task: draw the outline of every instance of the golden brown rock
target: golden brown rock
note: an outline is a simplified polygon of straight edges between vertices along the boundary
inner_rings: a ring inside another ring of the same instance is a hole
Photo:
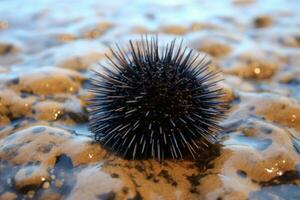
[[[81,83],[83,79],[82,75],[74,71],[52,67],[45,67],[30,73],[25,74],[21,76],[19,82],[20,90],[25,91],[23,92],[31,93],[39,95],[53,95],[61,93],[75,93],[79,90]]]

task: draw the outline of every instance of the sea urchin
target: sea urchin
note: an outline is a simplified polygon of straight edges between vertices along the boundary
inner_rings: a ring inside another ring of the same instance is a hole
[[[116,50],[112,50],[112,57],[108,56],[109,66],[102,65],[102,71],[95,71],[91,79],[90,90],[93,94],[89,104],[90,116],[90,129],[95,135],[95,139],[101,143],[104,147],[128,159],[141,158],[152,158],[162,160],[169,157],[180,158],[187,152],[195,157],[216,140],[215,134],[220,128],[218,123],[224,116],[226,104],[222,97],[224,95],[222,88],[218,86],[219,78],[219,73],[209,68],[210,61],[203,55],[182,47],[182,42],[177,48],[175,39],[163,48],[159,48],[157,37],[136,42],[130,41],[128,52],[121,49],[116,44]]]

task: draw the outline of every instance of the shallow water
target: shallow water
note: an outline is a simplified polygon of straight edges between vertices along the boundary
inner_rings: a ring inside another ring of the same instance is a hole
[[[191,1],[172,0],[116,1],[106,1],[88,0],[84,1],[30,0],[20,2],[16,0],[5,0],[0,3],[0,199],[161,199],[300,199],[300,35],[300,0],[275,0],[257,1],[253,0]],[[175,37],[184,39],[185,44],[192,48],[205,52],[211,57],[215,66],[223,72],[224,80],[223,85],[231,105],[227,119],[222,122],[224,129],[220,138],[221,148],[210,152],[197,160],[167,160],[162,164],[153,160],[141,161],[127,161],[109,154],[87,136],[91,134],[86,126],[88,118],[85,99],[90,96],[86,89],[89,74],[88,69],[97,68],[97,62],[105,59],[104,54],[109,52],[107,47],[116,42],[124,46],[129,39],[140,39],[140,34],[157,33],[162,42],[169,41]]]

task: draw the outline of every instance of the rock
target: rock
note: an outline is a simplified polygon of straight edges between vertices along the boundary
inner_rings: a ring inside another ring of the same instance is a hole
[[[218,57],[223,56],[227,54],[231,51],[231,48],[227,45],[223,43],[219,43],[211,41],[206,40],[205,42],[201,43],[201,47],[198,48],[198,50],[205,52],[211,55],[212,56]]]
[[[34,190],[31,190],[27,192],[25,196],[30,199],[34,198],[35,194],[36,194]]]
[[[39,198],[39,200],[59,200],[63,198],[62,195],[51,189],[46,189],[48,190],[45,190]]]
[[[191,24],[190,29],[192,31],[196,31],[208,29],[215,30],[221,29],[222,28],[218,26],[218,25],[210,23],[203,23],[195,22]]]
[[[39,95],[52,95],[62,93],[70,93],[68,94],[76,93],[80,88],[83,77],[79,73],[70,70],[51,67],[44,67],[29,73],[25,74],[20,77],[19,84],[20,90],[24,92],[31,93]]]
[[[268,27],[272,25],[272,21],[271,17],[267,16],[260,16],[254,19],[254,25],[258,28],[263,28]]]
[[[17,199],[17,195],[14,193],[10,192],[6,192],[4,193],[0,196],[0,200],[13,200]]]
[[[61,42],[70,42],[75,40],[76,38],[77,37],[73,34],[69,33],[59,33],[61,34],[56,34],[56,36],[55,36],[58,41]]]
[[[26,189],[30,187],[35,188],[39,188],[45,181],[49,179],[49,174],[46,168],[39,166],[34,165],[30,165],[20,169],[16,174],[14,180],[16,188],[22,191],[22,190]]]
[[[13,44],[12,43],[0,42],[0,56],[3,55],[10,54],[14,54],[20,51],[20,48]]]
[[[300,48],[300,35],[299,37],[298,33],[287,33],[285,34],[279,38],[279,42],[286,46],[296,48]]]
[[[275,61],[277,59],[263,59],[266,58],[262,55],[256,56],[257,55],[247,54],[242,54],[236,57],[234,62],[229,68],[225,68],[224,71],[226,73],[238,76],[242,78],[258,80],[271,78],[277,72],[279,67],[279,63]]]
[[[17,164],[33,163],[37,162],[49,169],[54,166],[58,155],[65,154],[71,157],[73,164],[76,166],[80,164],[88,163],[98,161],[102,157],[105,152],[98,144],[90,144],[92,138],[76,136],[65,130],[57,128],[41,125],[35,125],[16,132],[0,140],[0,159],[8,160],[12,163]]]
[[[47,181],[48,182],[44,182],[42,186],[44,190],[45,189],[48,189],[50,187],[50,183]]]
[[[106,32],[114,26],[110,23],[104,21],[99,23],[99,22],[96,24],[90,25],[87,27],[82,28],[82,30],[81,31],[84,38],[91,39],[99,37],[105,33]]]
[[[82,171],[77,174],[77,182],[74,188],[71,192],[67,199],[71,200],[90,199],[97,199],[97,195],[100,194],[114,193],[114,197],[115,196],[117,191],[121,190],[122,186],[122,181],[115,179],[110,176],[110,174],[105,173],[100,170],[99,166],[92,166],[82,170]],[[83,186],[87,186],[85,185],[90,185],[89,190],[85,190]],[[123,196],[118,196],[119,199],[124,199],[126,195],[123,195],[120,193]],[[91,177],[87,179],[86,177]]]
[[[0,30],[3,30],[8,28],[9,27],[9,23],[5,20],[1,20],[0,23]]]
[[[188,35],[188,46],[199,51],[202,51],[212,56],[217,58],[225,56],[231,52],[232,48],[231,46],[234,45],[233,40],[229,38],[224,34],[219,33],[211,34],[207,33],[210,31],[205,30],[207,31],[200,32],[196,32]]]
[[[65,43],[59,46],[55,46],[39,54],[27,62],[28,65],[36,65],[37,63],[41,66],[57,66],[63,68],[75,70],[80,71],[89,69],[92,65],[97,63],[100,60],[104,58],[105,53],[109,54],[108,48],[99,42],[95,41],[83,40],[76,40],[69,43]]]
[[[50,91],[46,91],[42,90],[42,85],[38,85],[38,81],[31,84],[32,88],[27,87],[27,91],[31,90],[39,94],[47,94],[50,92],[55,94],[57,100],[41,100],[33,95],[21,93],[17,93],[20,89],[19,85],[14,85],[10,87],[15,90],[7,89],[3,89],[0,95],[0,124],[4,125],[15,119],[22,117],[27,119],[33,118],[39,120],[56,121],[63,117],[66,123],[83,122],[87,122],[87,114],[84,108],[84,101],[77,98],[78,97],[72,96],[68,97],[69,94],[65,94],[59,93],[65,90],[66,86],[62,86],[61,88],[55,86],[56,81],[48,81],[44,80]],[[23,80],[22,84],[29,86],[29,81]],[[74,88],[79,86],[68,86]]]
[[[31,111],[31,107],[34,102],[35,102],[36,98],[34,97],[29,97],[21,98],[15,91],[8,89],[2,89],[0,95],[0,124],[7,124],[9,121],[19,117],[31,116],[32,115]]]
[[[53,121],[60,119],[64,114],[64,109],[63,104],[55,101],[47,100],[45,101],[39,102],[33,106],[34,113],[34,117],[38,120],[42,120]]]
[[[188,32],[188,28],[182,26],[176,25],[169,25],[167,26],[163,26],[159,28],[160,31],[167,34],[179,35],[183,35]]]
[[[229,84],[225,83],[220,83],[220,87],[222,87],[225,94],[224,99],[226,100],[224,101],[230,102],[236,98],[235,94],[234,93],[233,89]]]
[[[300,106],[298,102],[294,99],[270,93],[250,94],[252,93],[240,93],[240,97],[243,104],[243,108],[245,112],[243,115],[245,115],[249,112],[265,118],[266,119],[272,122],[275,122],[279,124],[284,125],[288,127],[291,127],[297,130],[300,130],[300,115],[299,117],[300,110]],[[247,111],[247,108],[249,108],[252,107],[251,111]]]

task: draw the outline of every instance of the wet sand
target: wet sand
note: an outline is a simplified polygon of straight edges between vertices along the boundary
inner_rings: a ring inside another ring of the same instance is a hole
[[[20,8],[20,1],[12,0],[0,2],[0,200],[25,199],[166,199],[240,199],[300,199],[300,16],[299,12],[300,2],[296,0],[257,1],[253,0],[209,1],[127,1],[109,2],[89,0],[83,2],[39,1],[24,1]],[[220,134],[220,147],[204,154],[197,160],[167,160],[162,163],[152,160],[126,160],[110,154],[103,149],[89,137],[87,104],[86,100],[91,94],[86,90],[91,69],[99,69],[97,63],[105,60],[104,54],[109,54],[109,47],[116,42],[123,46],[130,39],[140,39],[140,34],[158,34],[161,43],[177,38],[183,40],[186,46],[208,54],[216,68],[222,71],[224,79],[222,83],[231,106],[227,119],[220,124],[225,128]]]

